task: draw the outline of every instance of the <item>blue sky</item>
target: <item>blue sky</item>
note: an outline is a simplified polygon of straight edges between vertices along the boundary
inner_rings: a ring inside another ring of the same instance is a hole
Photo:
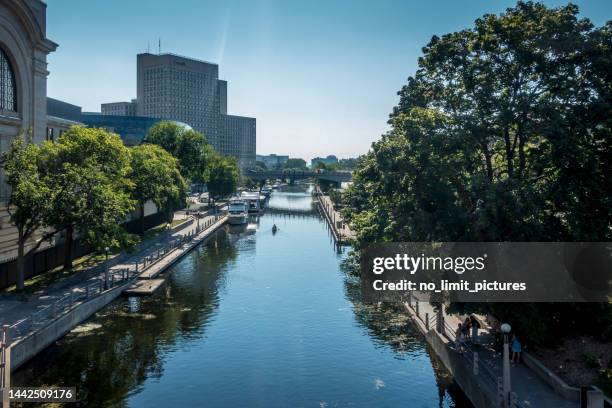
[[[257,152],[263,154],[274,153],[309,159],[313,156],[335,154],[340,157],[352,157],[366,152],[373,141],[386,131],[388,115],[398,100],[396,93],[414,71],[422,48],[431,37],[471,26],[475,18],[485,13],[499,13],[516,2],[498,0],[310,1],[284,0],[272,1],[132,0],[77,1],[73,0],[48,0],[47,36],[60,45],[57,51],[49,56],[48,95],[83,106],[84,110],[99,111],[100,103],[132,99],[136,96],[136,54],[149,49],[156,53],[160,37],[162,52],[171,52],[217,63],[220,67],[220,78],[228,80],[228,113],[257,117]],[[612,17],[612,2],[608,0],[575,1],[583,14],[599,26]],[[561,1],[544,1],[550,5],[566,4]]]

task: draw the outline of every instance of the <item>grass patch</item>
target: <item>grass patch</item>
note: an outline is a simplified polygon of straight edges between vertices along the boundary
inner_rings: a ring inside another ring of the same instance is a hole
[[[63,265],[59,266],[44,273],[40,274],[28,279],[24,283],[24,289],[23,293],[28,294],[34,293],[74,274],[95,266],[104,261],[106,258],[105,254],[93,253],[73,260],[73,268],[70,270],[64,270]],[[3,290],[8,293],[16,293],[16,285],[13,285]],[[108,254],[110,258],[119,252],[112,252]]]
[[[185,218],[183,219],[179,219],[173,220],[171,224],[170,223],[170,228],[173,228],[177,226],[187,222],[188,220],[189,222],[189,218]]]
[[[145,241],[150,239],[160,234],[166,230],[168,225],[167,223],[163,223],[161,224],[156,226],[144,232],[142,236],[141,241]]]

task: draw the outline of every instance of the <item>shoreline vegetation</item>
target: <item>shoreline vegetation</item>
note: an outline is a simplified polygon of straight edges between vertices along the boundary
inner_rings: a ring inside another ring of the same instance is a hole
[[[372,145],[371,151],[358,159],[351,186],[342,192],[329,193],[358,237],[349,264],[358,265],[359,247],[371,242],[434,241],[612,241],[612,185],[608,179],[612,168],[611,129],[612,21],[598,27],[579,15],[578,7],[572,4],[555,8],[532,2],[520,2],[500,15],[487,14],[477,19],[471,28],[431,38],[418,62],[418,70],[398,92],[399,102],[390,115],[391,129]],[[522,304],[472,303],[447,305],[447,312],[461,314],[488,313],[510,324],[529,350],[540,351],[554,372],[589,370],[587,377],[565,372],[564,378],[574,381],[593,381],[612,396],[612,353],[573,350],[581,344],[587,349],[599,350],[612,344],[612,305],[608,303],[528,303]]]
[[[77,239],[92,250],[93,257],[131,249],[142,239],[150,238],[156,231],[145,233],[144,204],[152,201],[171,225],[174,221],[172,216],[176,210],[185,207],[188,188],[192,183],[207,184],[211,197],[220,197],[235,191],[241,176],[236,160],[216,153],[202,134],[169,121],[162,121],[153,126],[142,144],[132,147],[126,147],[120,137],[103,129],[74,126],[54,141],[46,141],[39,145],[32,143],[27,133],[14,139],[8,151],[2,154],[1,162],[11,191],[7,206],[11,222],[18,232],[17,279],[14,290],[21,293],[25,288],[25,261],[37,251],[44,242],[61,242],[65,246],[63,266],[53,269],[51,281],[66,274],[79,273],[80,265],[76,267],[71,250],[73,241]],[[127,233],[122,224],[133,211],[138,209],[141,225],[139,234]],[[45,281],[34,276],[34,281]]]

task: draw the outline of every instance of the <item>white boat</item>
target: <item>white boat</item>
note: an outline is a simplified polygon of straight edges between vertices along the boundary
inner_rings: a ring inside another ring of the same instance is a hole
[[[271,195],[272,191],[272,188],[268,185],[264,185],[261,189],[261,194],[265,195],[263,196],[267,196]]]
[[[272,187],[273,190],[275,190],[279,188],[281,186],[278,184],[274,184]]]
[[[247,223],[248,219],[248,209],[247,202],[239,197],[235,197],[230,200],[228,208],[228,223],[231,225],[239,225]]]
[[[260,200],[260,196],[258,192],[244,191],[241,194],[240,198],[246,202],[248,211],[249,212],[258,213],[261,209]]]

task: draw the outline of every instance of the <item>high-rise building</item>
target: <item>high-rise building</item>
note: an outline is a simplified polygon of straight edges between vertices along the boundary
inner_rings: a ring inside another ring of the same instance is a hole
[[[221,154],[236,157],[241,167],[245,168],[254,164],[255,158],[256,126],[254,118],[227,115],[227,82],[218,78],[218,68],[217,64],[171,54],[156,55],[147,53],[137,55],[137,98],[136,111],[138,116],[153,117],[180,121],[189,125],[194,129],[202,133],[215,149]]]
[[[318,162],[322,163],[326,165],[334,164],[338,163],[338,158],[334,155],[328,155],[328,156],[324,158],[320,157],[316,157],[312,159],[311,160],[311,167],[315,167]]]
[[[136,100],[134,99],[129,102],[117,102],[105,103],[101,104],[101,115],[122,116],[136,116]]]
[[[288,161],[289,157],[288,155],[282,155],[271,154],[267,155],[256,155],[256,160],[263,163],[270,169],[278,168]]]

